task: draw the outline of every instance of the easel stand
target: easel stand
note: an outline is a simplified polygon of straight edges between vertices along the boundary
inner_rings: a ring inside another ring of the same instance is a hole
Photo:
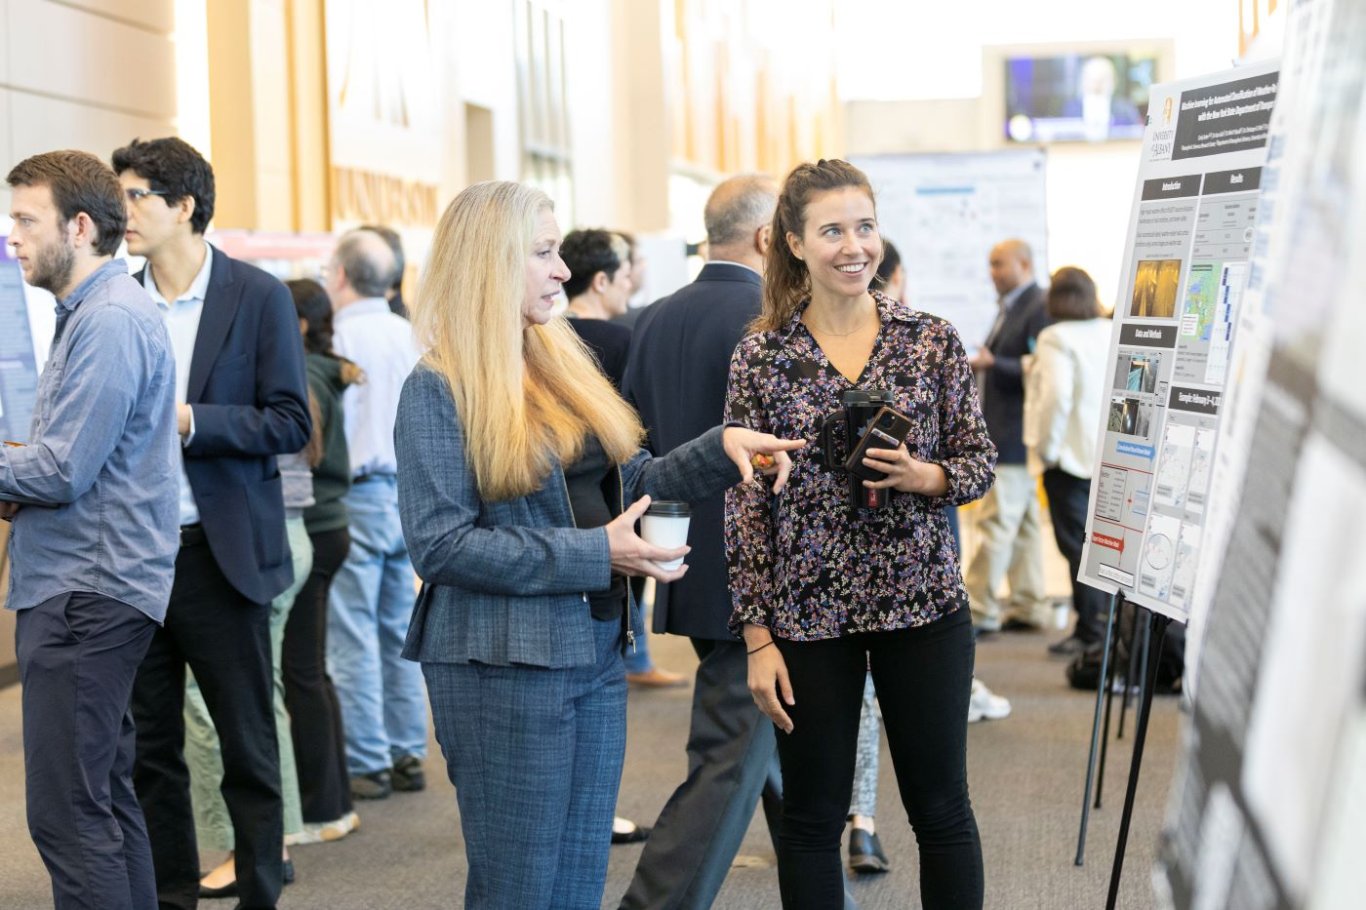
[[[1150,617],[1144,648],[1145,670],[1135,736],[1134,749],[1107,899],[1106,910],[1115,910],[1117,902],[1125,852],[1139,777],[1157,673],[1166,631],[1171,622],[1171,618],[1154,611]]]
[[[1102,739],[1101,720],[1103,695],[1110,689],[1109,670],[1114,638],[1114,629],[1121,601],[1120,594],[1111,594],[1100,672],[1097,685],[1097,692],[1084,792],[1076,855],[1074,862],[1076,866],[1082,866],[1084,862],[1085,844],[1091,806],[1091,793],[1097,769],[1097,751]],[[1105,700],[1105,730],[1108,738],[1110,698]],[[1100,802],[1097,797],[1097,809]]]
[[[1122,740],[1124,735],[1124,722],[1128,704],[1140,667],[1147,667],[1147,652],[1151,628],[1144,624],[1142,632],[1142,644],[1138,646],[1139,636],[1138,627],[1145,609],[1135,605],[1130,623],[1131,628],[1128,666],[1123,683],[1122,705],[1120,710],[1116,740]],[[1094,809],[1100,809],[1102,804],[1103,788],[1107,760],[1114,687],[1117,682],[1117,665],[1118,651],[1121,639],[1117,636],[1113,643],[1111,657],[1111,678],[1107,680],[1104,723],[1100,747],[1099,763],[1096,774]],[[1123,623],[1122,610],[1116,625]],[[1140,697],[1143,680],[1138,678]],[[1121,597],[1120,606],[1124,603]]]

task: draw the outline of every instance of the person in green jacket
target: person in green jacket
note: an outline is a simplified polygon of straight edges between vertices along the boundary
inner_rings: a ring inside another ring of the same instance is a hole
[[[290,714],[304,827],[302,833],[286,840],[296,843],[314,843],[339,839],[358,826],[360,820],[353,809],[345,757],[342,722],[336,692],[326,670],[327,597],[334,576],[351,546],[344,497],[351,485],[350,463],[340,398],[347,385],[365,382],[360,367],[332,352],[332,306],[324,289],[314,280],[295,280],[286,282],[294,298],[306,354],[306,364],[314,422],[321,430],[322,456],[313,469],[314,505],[305,510],[304,522],[315,553],[312,569],[297,598],[285,631],[283,666],[286,704]]]

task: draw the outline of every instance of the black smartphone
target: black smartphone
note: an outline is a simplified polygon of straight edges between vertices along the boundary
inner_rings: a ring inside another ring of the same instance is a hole
[[[897,449],[908,435],[912,425],[910,419],[891,407],[884,406],[879,409],[871,420],[844,464],[844,469],[850,474],[861,479],[875,481],[885,479],[886,474],[863,464],[866,450],[870,448],[885,449]]]

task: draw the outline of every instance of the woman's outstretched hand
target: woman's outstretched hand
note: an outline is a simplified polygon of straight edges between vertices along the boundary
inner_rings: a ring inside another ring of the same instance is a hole
[[[608,537],[612,573],[629,576],[648,576],[662,582],[676,581],[684,575],[687,569],[686,564],[670,570],[663,569],[658,564],[681,558],[690,551],[690,547],[664,548],[650,544],[635,532],[635,524],[645,513],[651,502],[650,496],[643,496],[635,502],[616,518],[605,526]]]
[[[794,706],[795,702],[785,662],[767,629],[749,623],[745,628],[745,643],[748,654],[748,687],[756,705],[783,733],[791,733],[794,727],[793,722],[782,706]]]
[[[805,440],[787,440],[741,427],[728,427],[723,432],[723,446],[727,455],[741,471],[743,483],[751,481],[756,470],[764,476],[774,476],[773,492],[780,492],[786,484],[792,465],[791,460],[787,453],[806,446]]]

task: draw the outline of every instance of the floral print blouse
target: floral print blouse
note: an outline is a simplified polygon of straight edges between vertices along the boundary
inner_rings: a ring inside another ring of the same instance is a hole
[[[829,362],[797,313],[782,330],[746,336],[732,358],[725,418],[785,438],[807,439],[807,446],[792,454],[794,465],[786,490],[775,496],[762,480],[730,488],[726,502],[726,545],[733,606],[731,629],[738,634],[746,622],[765,626],[777,637],[797,641],[829,639],[862,632],[889,631],[927,624],[967,605],[954,538],[941,508],[981,498],[991,486],[996,455],[980,412],[976,385],[956,330],[947,322],[873,292],[881,325],[869,359],[856,384],[849,381]],[[947,495],[935,498],[893,491],[883,509],[855,509],[849,504],[849,475],[824,467],[819,447],[822,418],[841,409],[841,394],[851,389],[894,391],[896,408],[914,424],[905,442],[914,458],[939,464],[947,474]]]

